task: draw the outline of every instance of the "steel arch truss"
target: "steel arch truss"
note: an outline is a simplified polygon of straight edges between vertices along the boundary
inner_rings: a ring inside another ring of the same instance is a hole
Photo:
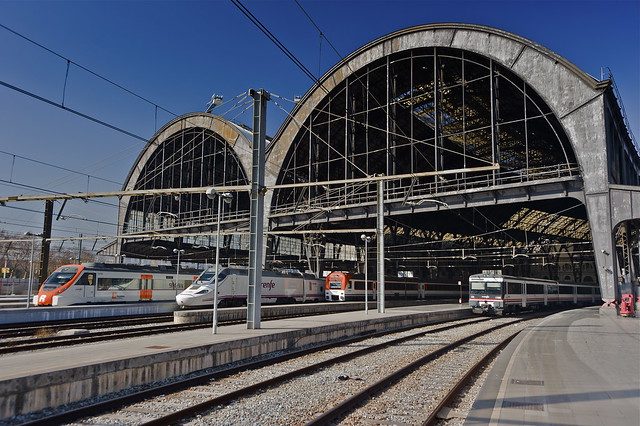
[[[538,172],[559,169],[562,176],[577,175],[576,159],[567,137],[558,119],[536,91],[507,68],[486,57],[460,49],[435,47],[411,49],[383,57],[352,73],[339,84],[311,111],[295,137],[281,168],[277,182],[283,184],[355,179],[363,179],[362,185],[334,184],[276,190],[272,200],[272,213],[293,212],[302,208],[317,207],[334,208],[359,193],[372,191],[365,178],[380,174],[389,176],[486,166],[499,163],[500,172],[467,173],[451,176],[412,177],[389,182],[387,190],[408,193],[424,188],[433,194],[445,188],[453,181],[465,183],[490,176],[494,185],[500,176],[526,176],[526,180],[536,180]]]

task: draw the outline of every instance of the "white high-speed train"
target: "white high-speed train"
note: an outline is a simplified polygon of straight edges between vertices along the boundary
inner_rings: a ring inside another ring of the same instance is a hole
[[[296,270],[282,270],[278,271],[262,271],[262,287],[261,291],[262,301],[266,303],[282,303],[320,301],[324,300],[324,280],[316,278],[312,275],[302,273]],[[218,272],[218,306],[241,306],[246,304],[248,287],[248,269],[239,267],[225,267]],[[206,270],[185,290],[176,296],[176,301],[180,307],[212,306],[214,297],[215,266]]]

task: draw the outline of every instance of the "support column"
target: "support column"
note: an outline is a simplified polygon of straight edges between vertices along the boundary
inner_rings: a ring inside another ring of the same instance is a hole
[[[604,193],[588,194],[585,195],[585,203],[590,222],[596,268],[601,291],[601,297],[605,305],[610,305],[619,299],[616,272],[617,267],[616,254],[611,212],[611,198],[609,192]]]
[[[48,240],[51,236],[53,209],[53,200],[45,200],[44,223],[42,237],[40,261],[40,271],[38,279],[38,285],[44,282],[48,276],[49,257],[50,249],[50,241]]]
[[[264,90],[256,91],[252,89],[248,93],[254,100],[253,113],[252,165],[250,203],[250,237],[247,305],[247,329],[259,329],[261,317],[261,295],[263,259],[263,241],[265,178],[265,146],[266,124],[266,103],[270,98],[268,93]]]
[[[378,184],[377,211],[377,227],[376,231],[378,263],[378,313],[385,313],[385,287],[384,242],[384,189],[385,181],[379,181]]]

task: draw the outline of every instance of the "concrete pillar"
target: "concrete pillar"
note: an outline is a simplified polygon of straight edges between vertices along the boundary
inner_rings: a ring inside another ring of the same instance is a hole
[[[611,198],[609,192],[604,193],[588,194],[585,195],[585,203],[590,222],[596,268],[600,285],[602,299],[605,305],[610,305],[619,299],[617,284],[617,266],[615,244],[613,230],[611,208]]]

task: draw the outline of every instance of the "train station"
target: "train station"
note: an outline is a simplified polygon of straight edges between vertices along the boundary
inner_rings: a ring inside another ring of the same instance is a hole
[[[111,197],[117,204],[117,232],[98,253],[105,261],[57,269],[32,298],[37,307],[3,310],[0,367],[0,421],[9,424],[174,424],[455,424],[636,424],[640,419],[640,378],[637,312],[640,308],[640,154],[612,74],[595,78],[536,41],[490,26],[442,23],[408,27],[370,41],[335,64],[286,110],[284,97],[264,89],[251,89],[240,99],[253,105],[252,127],[216,114],[214,99],[207,111],[183,114],[165,123],[147,140],[118,192],[0,197],[2,203]],[[129,338],[99,340],[141,314],[155,316]],[[55,333],[32,343],[20,341],[30,322]],[[264,120],[275,110],[286,116],[276,133],[268,136]],[[50,246],[52,208],[45,208],[43,251]],[[261,394],[275,401],[281,412],[256,410]],[[157,320],[179,328],[163,332],[150,324]],[[326,392],[305,399],[302,390],[317,388]],[[102,320],[111,331],[93,331]],[[197,406],[183,407],[183,398],[192,398]],[[269,368],[283,363],[279,378]],[[80,321],[62,332],[60,323]],[[469,354],[462,362],[453,355]]]

